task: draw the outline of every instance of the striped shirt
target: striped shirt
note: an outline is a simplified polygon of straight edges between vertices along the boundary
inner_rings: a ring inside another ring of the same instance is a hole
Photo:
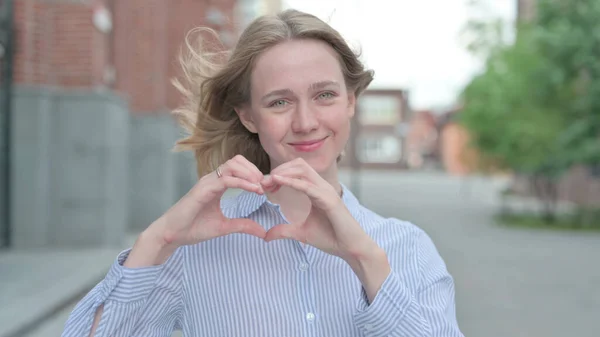
[[[251,235],[233,234],[190,246],[181,247],[163,265],[138,268],[126,268],[122,266],[130,250],[120,253],[104,279],[98,284],[77,304],[66,324],[63,337],[87,337],[97,308],[104,302],[104,310],[95,337],[169,337],[174,330],[182,330],[184,336],[197,337],[237,336],[260,337],[312,336],[333,337],[371,336],[440,337],[462,336],[456,320],[453,280],[429,236],[413,224],[393,218],[385,218],[362,206],[346,186],[342,186],[344,203],[361,226],[386,252],[392,269],[372,303],[368,303],[365,292],[356,276],[345,261],[310,246],[305,246],[293,240],[278,240],[268,243]],[[249,217],[268,229],[285,221],[278,205],[272,203],[263,195],[244,192],[234,197],[223,199],[221,206],[225,217]]]

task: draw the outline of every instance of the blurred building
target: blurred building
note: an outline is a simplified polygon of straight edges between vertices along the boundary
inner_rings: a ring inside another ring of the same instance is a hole
[[[358,100],[356,111],[357,116],[354,120],[355,124],[352,129],[353,133],[345,155],[340,163],[342,167],[382,169],[401,169],[406,167],[407,156],[405,142],[409,109],[407,94],[404,90],[368,90],[363,93]]]
[[[437,166],[438,162],[438,140],[439,136],[437,126],[437,120],[436,116],[432,111],[426,110],[421,110],[414,112],[409,124],[409,129],[406,140],[407,158],[408,167],[412,169],[418,169]]]
[[[473,173],[476,169],[476,153],[469,143],[470,139],[468,131],[456,121],[457,114],[462,110],[458,107],[437,111],[423,110],[414,112],[413,116],[410,120],[409,129],[406,140],[407,146],[408,165],[410,169],[440,169],[452,175],[463,175]]]
[[[13,75],[10,111],[2,111],[11,125],[1,125],[1,139],[10,141],[10,154],[1,158],[10,165],[11,177],[0,177],[3,193],[0,203],[11,217],[0,222],[0,246],[10,243],[15,248],[58,246],[91,246],[119,244],[124,231],[142,229],[159,216],[193,185],[196,178],[192,155],[170,152],[181,133],[169,113],[179,102],[180,97],[170,80],[179,74],[178,55],[187,32],[198,25],[215,28],[225,46],[234,44],[243,26],[257,15],[280,9],[280,2],[272,0],[180,0],[176,1],[148,0],[99,0],[81,1],[5,0],[0,3],[4,11],[8,3],[14,5],[0,19],[13,22],[13,30],[4,24],[0,27],[0,39],[7,35],[14,40],[10,70]],[[3,84],[9,80],[3,71]],[[7,57],[3,54],[2,61],[5,66]]]
[[[440,115],[437,122],[438,134],[439,134],[438,143],[438,151],[442,166],[446,172],[452,175],[465,175],[473,173],[477,170],[477,153],[470,145],[470,136],[468,131],[456,121],[456,115],[460,113],[461,108],[454,108]]]

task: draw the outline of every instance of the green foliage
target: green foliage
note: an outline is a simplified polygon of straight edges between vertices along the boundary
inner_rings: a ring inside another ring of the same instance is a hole
[[[459,115],[459,120],[471,133],[474,145],[486,161],[490,161],[517,172],[554,178],[558,177],[574,164],[595,165],[600,164],[600,0],[574,0],[567,2],[551,0],[539,0],[535,22],[520,25],[514,41],[509,44],[504,43],[498,22],[471,22],[468,26],[468,32],[474,37],[468,47],[475,53],[486,57],[486,69],[468,84],[462,94],[464,109]]]
[[[533,228],[555,230],[562,230],[571,231],[575,230],[582,231],[600,231],[600,210],[593,209],[595,210],[578,210],[571,213],[559,216],[554,222],[550,223],[546,222],[535,213],[509,214],[496,215],[496,221],[500,224],[511,227],[526,228]]]

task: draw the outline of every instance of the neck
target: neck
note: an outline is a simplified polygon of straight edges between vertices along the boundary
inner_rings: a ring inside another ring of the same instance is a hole
[[[311,203],[308,197],[304,193],[289,187],[284,186],[274,193],[267,193],[267,198],[272,202],[280,205],[283,213],[289,222],[294,223],[300,223],[304,221],[308,215],[311,208]],[[339,184],[337,166],[335,163],[332,168],[323,173],[319,173],[322,178],[334,187],[339,196],[342,194],[342,188],[340,182]]]

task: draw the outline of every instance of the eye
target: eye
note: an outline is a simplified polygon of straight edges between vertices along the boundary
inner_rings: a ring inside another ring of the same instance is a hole
[[[324,92],[318,95],[319,100],[320,99],[329,99],[335,97],[335,95],[331,92]]]
[[[284,100],[282,99],[280,100],[276,100],[269,104],[269,107],[282,107],[288,103]]]

